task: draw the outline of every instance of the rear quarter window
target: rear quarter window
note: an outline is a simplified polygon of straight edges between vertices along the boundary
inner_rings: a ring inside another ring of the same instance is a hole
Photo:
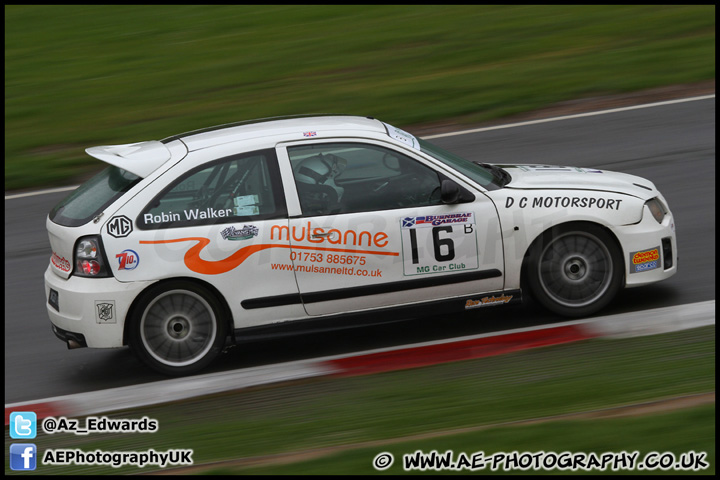
[[[110,166],[102,171],[79,187],[54,207],[49,216],[51,221],[57,224],[71,227],[83,225],[89,221],[120,197],[142,179],[138,176],[127,171],[114,166]]]
[[[167,187],[147,205],[136,219],[136,223],[141,230],[173,228],[245,221],[255,221],[286,217],[287,213],[275,151],[271,149],[228,156],[197,167],[181,176]]]

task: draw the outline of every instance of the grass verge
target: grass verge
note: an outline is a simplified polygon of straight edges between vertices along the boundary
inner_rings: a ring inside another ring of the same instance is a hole
[[[9,5],[5,7],[5,190],[73,183],[100,166],[83,152],[84,147],[158,139],[189,130],[241,120],[289,114],[324,112],[370,115],[400,126],[460,117],[466,122],[477,122],[539,108],[566,100],[711,79],[715,76],[715,6],[376,6],[266,6]]]
[[[431,439],[401,442],[391,445],[356,448],[315,459],[300,459],[288,464],[267,462],[264,467],[226,467],[205,469],[204,474],[283,475],[323,475],[329,473],[351,475],[380,473],[372,465],[377,455],[390,453],[394,460],[392,465],[382,472],[386,474],[466,474],[472,472],[490,474],[576,474],[589,473],[602,474],[615,473],[620,474],[639,473],[641,464],[651,467],[672,458],[672,464],[681,468],[654,468],[647,470],[653,473],[692,473],[711,475],[715,473],[715,408],[713,404],[666,413],[640,416],[633,418],[565,421],[559,420],[539,425],[507,426]],[[426,461],[434,452],[443,456],[451,452],[447,466],[430,468],[416,457],[418,452],[425,455]],[[602,463],[603,456],[613,452],[618,455],[604,464],[593,465],[588,457],[568,458],[567,454],[595,454]],[[536,465],[530,457],[541,452],[546,453]],[[682,468],[683,460],[696,468]],[[629,457],[637,452],[636,460],[632,464]],[[690,462],[690,458],[698,458],[698,462]],[[544,464],[546,468],[534,468]]]
[[[140,418],[144,416],[159,420],[159,431],[151,434],[93,434],[85,436],[39,434],[36,442],[40,456],[49,448],[79,448],[83,450],[128,451],[193,449],[194,464],[309,450],[332,446],[392,439],[465,427],[488,425],[584,411],[675,396],[715,391],[715,326],[661,335],[626,339],[600,339],[519,352],[513,354],[361,377],[343,378],[323,378],[247,390],[166,405],[113,413],[112,418]],[[602,435],[574,426],[576,438],[604,439],[601,444],[581,443],[578,448],[601,448],[611,451],[644,449],[642,435],[636,439],[621,427],[605,429]],[[706,436],[710,428],[714,435],[714,423],[706,421],[710,413],[704,409],[696,420],[686,423],[683,448],[701,450],[715,440]],[[542,435],[527,436],[523,429],[503,428],[506,445],[529,451],[550,450]],[[135,467],[64,466],[41,466],[36,473],[138,473]],[[676,429],[663,420],[656,429],[657,448],[671,448]],[[458,450],[469,452],[482,449],[483,443],[459,444]],[[573,443],[556,443],[555,449],[570,449]],[[357,457],[368,463],[365,451]],[[441,451],[444,440],[434,448]],[[6,447],[10,441],[6,428]]]

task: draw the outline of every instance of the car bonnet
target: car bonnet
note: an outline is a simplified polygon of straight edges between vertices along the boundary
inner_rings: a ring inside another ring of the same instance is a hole
[[[511,175],[512,180],[505,188],[530,189],[573,189],[603,191],[621,193],[635,196],[641,198],[651,198],[659,193],[653,183],[641,177],[628,174],[591,168],[544,165],[498,165]]]

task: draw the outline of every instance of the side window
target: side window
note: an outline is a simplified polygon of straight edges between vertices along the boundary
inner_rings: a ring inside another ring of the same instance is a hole
[[[395,151],[374,145],[354,143],[338,143],[295,146],[288,149],[303,215],[310,216],[406,208],[440,204],[440,180],[437,173],[413,159]]]
[[[255,220],[261,220],[286,216],[286,210],[276,158],[273,149],[228,157],[202,166],[187,172],[167,187],[142,211],[137,220],[137,225],[142,229],[165,228]]]

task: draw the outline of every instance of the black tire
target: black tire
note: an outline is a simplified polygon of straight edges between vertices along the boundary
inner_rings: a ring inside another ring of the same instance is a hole
[[[130,328],[129,343],[132,349],[144,363],[160,373],[177,376],[194,373],[208,366],[224,349],[227,333],[227,326],[222,305],[215,296],[205,288],[192,282],[178,280],[159,284],[144,292],[133,310]]]
[[[527,259],[527,283],[533,296],[538,302],[551,311],[564,316],[575,317],[592,315],[609,304],[623,285],[624,273],[624,263],[621,251],[612,237],[601,227],[589,224],[570,225],[556,227],[545,233],[532,246]]]

